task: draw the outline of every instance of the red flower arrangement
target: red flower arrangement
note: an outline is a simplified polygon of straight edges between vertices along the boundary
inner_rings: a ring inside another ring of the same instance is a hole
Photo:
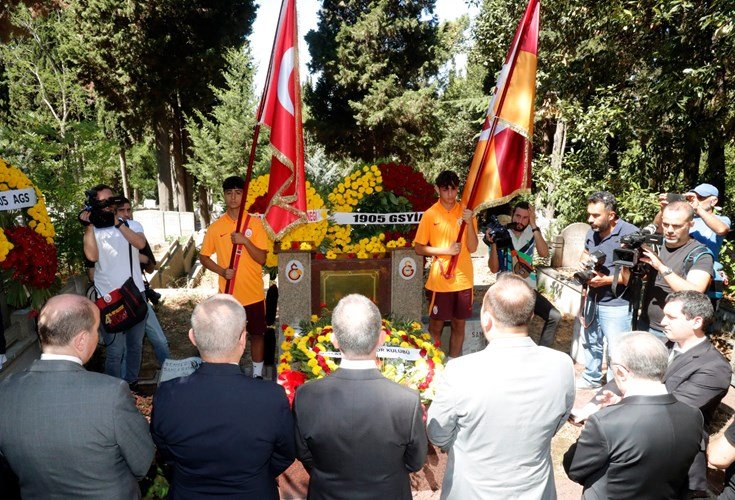
[[[403,196],[409,201],[414,211],[426,211],[436,200],[436,194],[433,186],[427,182],[422,173],[416,171],[413,167],[403,164],[392,163],[382,163],[378,165],[383,179],[383,187],[385,191],[393,192],[394,196]]]
[[[23,287],[27,288],[31,295],[31,300],[33,307],[37,307],[48,297],[48,289],[55,283],[58,267],[57,250],[55,245],[48,243],[46,239],[31,228],[24,226],[18,226],[5,229],[6,238],[14,245],[4,261],[0,262],[0,267],[6,274],[6,281],[9,285],[8,296],[10,302],[22,302],[23,292]]]
[[[0,263],[0,268],[8,271],[13,270],[12,279],[24,285],[36,288],[49,288],[55,280],[58,266],[57,253],[55,245],[47,243],[46,239],[30,228],[25,226],[18,226],[5,229],[8,239],[14,246],[4,261]]]

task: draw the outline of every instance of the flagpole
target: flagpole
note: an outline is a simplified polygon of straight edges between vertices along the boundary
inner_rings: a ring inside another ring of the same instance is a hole
[[[278,35],[278,29],[281,25],[282,18],[285,12],[284,6],[289,0],[282,0],[282,4],[275,33],[265,82],[256,114],[256,122],[254,129],[246,173],[241,204],[239,209],[236,227],[236,231],[239,231],[245,211],[245,207],[251,179],[255,155],[257,148],[257,143],[259,136],[263,111],[265,104],[265,95],[270,86],[273,61],[273,55],[277,41]],[[228,268],[234,269],[236,274],[237,270],[233,268],[236,258],[237,248],[242,245],[233,244],[233,250],[231,253],[230,262]],[[226,280],[225,292],[229,294],[233,293],[234,288],[233,284],[235,275],[231,280]]]
[[[533,17],[533,13],[536,8],[536,4],[541,0],[530,0],[524,16],[520,30],[515,40],[516,44],[512,56],[508,73],[505,80],[500,98],[490,130],[490,134],[485,146],[479,167],[472,184],[466,206],[472,206],[476,193],[482,171],[485,167],[486,160],[489,153],[491,144],[494,142],[496,128],[510,85],[515,68],[519,52],[518,48],[522,37]],[[445,279],[453,278],[459,255],[459,253],[452,256],[448,267],[444,275]],[[461,244],[467,222],[462,220],[457,238],[457,242]]]

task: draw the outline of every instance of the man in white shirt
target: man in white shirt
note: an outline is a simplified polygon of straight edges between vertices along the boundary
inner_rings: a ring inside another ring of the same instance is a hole
[[[144,285],[139,268],[139,251],[145,247],[146,241],[141,223],[133,220],[126,221],[115,216],[117,206],[107,201],[113,198],[111,187],[101,184],[92,188],[98,201],[105,205],[104,211],[111,213],[113,225],[106,227],[97,227],[92,223],[85,228],[83,243],[85,256],[88,260],[95,263],[95,285],[98,295],[102,297],[121,287],[128,278],[132,277],[141,294],[144,292]],[[146,320],[144,319],[126,331],[118,333],[107,333],[102,325],[101,330],[106,349],[105,372],[109,375],[121,378],[121,365],[124,354],[126,366],[124,379],[133,385],[137,380],[142,357],[142,346]],[[79,215],[82,221],[89,222],[91,213],[86,210]]]
[[[137,410],[127,385],[119,379],[85,370],[83,366],[91,357],[97,346],[100,317],[97,307],[85,297],[76,295],[60,295],[50,299],[41,311],[38,320],[38,332],[43,354],[28,370],[10,376],[0,384],[0,399],[2,403],[0,414],[0,457],[18,477],[22,498],[128,499],[141,497],[138,482],[147,473],[153,457],[154,449],[146,420]]]
[[[428,411],[427,431],[431,442],[450,452],[442,488],[442,499],[530,498],[554,500],[556,495],[550,449],[551,439],[565,422],[572,408],[575,394],[573,365],[568,355],[545,347],[537,346],[528,335],[528,325],[534,312],[534,292],[520,276],[506,272],[500,274],[496,283],[485,295],[481,315],[481,326],[489,343],[485,350],[450,361],[439,383],[435,397]]]

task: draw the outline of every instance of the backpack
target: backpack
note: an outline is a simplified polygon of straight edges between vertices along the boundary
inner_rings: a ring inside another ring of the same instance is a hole
[[[684,276],[685,278],[692,266],[704,255],[708,254],[712,256],[714,261],[715,257],[712,251],[705,246],[700,244],[700,245],[691,250],[684,260]],[[721,278],[720,273],[715,271],[714,273],[714,277],[710,280],[709,285],[705,293],[710,299],[717,300],[722,299],[724,292],[724,283]]]

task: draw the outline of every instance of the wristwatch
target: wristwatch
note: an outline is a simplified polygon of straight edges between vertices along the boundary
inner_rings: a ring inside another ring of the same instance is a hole
[[[669,267],[666,267],[660,271],[662,277],[665,277],[673,273],[673,269]]]
[[[114,227],[119,229],[123,224],[124,226],[124,220],[121,218],[119,218],[119,223],[114,225]]]
[[[532,232],[534,232],[539,231],[540,233],[540,228],[538,227],[534,227],[536,228],[532,228]]]

